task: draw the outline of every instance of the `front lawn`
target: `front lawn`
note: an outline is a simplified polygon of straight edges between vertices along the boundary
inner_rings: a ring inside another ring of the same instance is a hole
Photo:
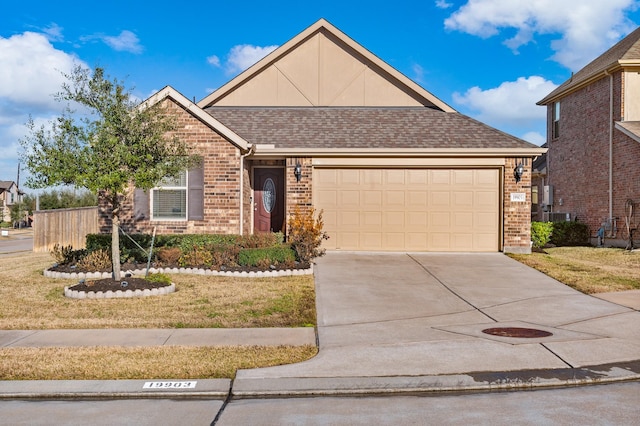
[[[118,328],[232,328],[255,327],[290,327],[313,326],[316,320],[313,276],[309,275],[272,278],[244,278],[179,274],[170,275],[176,286],[176,292],[168,295],[142,298],[77,300],[64,297],[63,287],[75,284],[74,280],[45,278],[41,272],[54,262],[49,254],[30,253],[0,258],[0,329]]]
[[[170,275],[178,291],[164,296],[124,299],[69,299],[63,296],[63,286],[72,285],[75,281],[43,277],[42,271],[54,262],[49,254],[29,253],[0,257],[0,329],[121,328],[192,328],[295,327],[316,325],[314,279],[311,275],[273,278],[238,278],[180,274]],[[318,352],[315,346],[295,346],[196,347],[167,346],[131,348],[125,347],[0,348],[0,380],[90,380],[157,378],[233,378],[237,369],[263,367],[300,362],[312,357]]]
[[[520,262],[534,268],[559,281],[587,294],[640,289],[640,252],[609,248],[577,247],[557,247],[544,249],[544,252],[534,252],[528,255],[514,254],[508,255]]]

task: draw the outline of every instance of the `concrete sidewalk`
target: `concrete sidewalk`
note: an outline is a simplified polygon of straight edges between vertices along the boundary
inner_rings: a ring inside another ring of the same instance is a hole
[[[299,364],[239,371],[228,392],[239,398],[283,396],[377,394],[524,388],[583,384],[640,379],[640,314],[635,293],[616,294],[613,302],[582,294],[501,254],[398,254],[329,252],[315,267],[319,353],[315,358]],[[0,331],[0,346],[121,345],[175,345],[258,344],[312,344],[315,340],[314,329],[272,329],[246,330],[86,330]],[[0,382],[0,397],[31,397],[55,395],[56,389],[79,396],[95,394],[98,384],[86,382],[32,382]],[[221,392],[231,381],[214,383],[202,381],[193,389],[165,389],[173,397],[199,395],[227,395]],[[149,396],[141,381],[122,381],[120,389],[117,382],[105,382],[103,396],[113,395]],[[529,329],[550,333],[544,337],[520,338],[486,334],[488,328]],[[152,389],[153,396],[166,397],[162,389]]]

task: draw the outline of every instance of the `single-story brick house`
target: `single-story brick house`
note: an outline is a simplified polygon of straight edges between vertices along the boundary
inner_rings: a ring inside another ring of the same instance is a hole
[[[130,197],[123,222],[127,232],[148,232],[154,227],[162,233],[229,233],[242,234],[270,231],[286,231],[287,216],[296,208],[323,210],[324,226],[330,237],[324,247],[333,250],[530,252],[531,163],[544,149],[504,133],[461,114],[380,59],[326,21],[320,20],[196,104],[168,86],[147,101],[166,103],[176,116],[181,130],[177,134],[204,158],[202,169],[188,171],[181,179],[166,183],[147,194],[137,191]],[[521,163],[525,168],[517,181],[514,170]],[[108,215],[103,213],[102,228],[108,230]]]
[[[627,224],[630,229],[637,228],[640,221],[640,215],[635,214],[640,207],[640,27],[576,73],[537,104],[547,106],[547,160],[548,210],[560,217],[568,215],[569,219],[588,223],[594,242],[598,231],[602,226],[608,244],[626,246],[628,239]]]

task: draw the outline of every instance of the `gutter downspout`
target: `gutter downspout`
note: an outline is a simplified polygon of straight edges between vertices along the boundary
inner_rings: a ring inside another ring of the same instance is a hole
[[[242,236],[243,234],[243,223],[244,213],[243,202],[244,174],[244,159],[255,152],[255,145],[251,145],[247,153],[245,154],[241,154],[240,161],[240,174],[239,197],[240,204],[239,209],[240,214],[239,229],[239,235]]]

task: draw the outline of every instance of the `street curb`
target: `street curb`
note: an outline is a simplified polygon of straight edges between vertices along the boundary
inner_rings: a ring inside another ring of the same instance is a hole
[[[168,380],[151,379],[147,380],[97,380],[59,381],[55,380],[17,381],[0,381],[0,400],[16,399],[63,400],[128,399],[196,399],[200,398],[224,400],[228,397],[231,385],[231,379],[192,379]],[[144,385],[150,383],[161,385],[168,384],[166,388],[145,389]],[[192,388],[177,388],[170,385],[189,383],[195,384]]]
[[[232,386],[232,398],[237,399],[327,396],[359,396],[416,394],[431,393],[474,392],[500,391],[571,387],[640,380],[640,360],[635,361],[578,368],[511,371],[503,372],[475,372],[436,376],[347,377],[331,378],[280,378],[268,379],[252,378],[242,379],[240,370]]]
[[[231,399],[272,399],[325,396],[330,397],[383,396],[464,392],[470,393],[526,390],[583,386],[640,380],[640,360],[628,362],[577,368],[514,371],[510,372],[482,372],[437,376],[409,376],[367,377],[246,379],[236,378],[233,382],[229,379],[190,380],[201,385],[201,389],[166,389],[142,390],[142,384],[150,382],[159,382],[159,380],[64,381],[0,381],[0,400],[19,399],[61,400],[66,399],[82,400],[103,399],[191,399],[206,398],[220,400]],[[189,380],[174,380],[174,382],[184,382]]]

